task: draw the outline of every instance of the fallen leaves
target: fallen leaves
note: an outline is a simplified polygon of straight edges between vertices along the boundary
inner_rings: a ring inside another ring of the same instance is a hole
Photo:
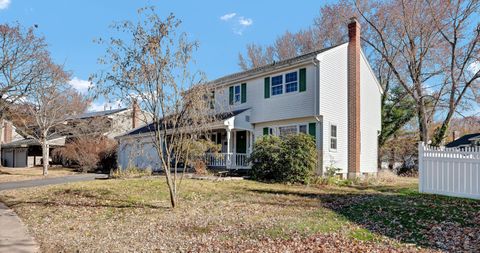
[[[1,198],[19,214],[46,252],[66,251],[97,252],[153,251],[162,252],[404,252],[427,251],[478,251],[480,236],[480,202],[418,194],[410,188],[404,195],[398,185],[390,185],[381,191],[375,188],[327,187],[318,188],[301,186],[289,186],[278,184],[265,184],[249,181],[212,182],[208,181],[186,180],[183,185],[180,206],[173,210],[168,207],[168,196],[163,180],[149,179],[110,180],[99,182],[88,182],[3,192]]]

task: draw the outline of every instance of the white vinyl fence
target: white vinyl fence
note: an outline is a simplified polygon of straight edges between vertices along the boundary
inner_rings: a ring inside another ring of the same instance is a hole
[[[419,191],[423,193],[429,193],[468,198],[480,199],[480,147],[475,148],[471,147],[460,149],[440,147],[431,147],[421,142],[419,145]]]

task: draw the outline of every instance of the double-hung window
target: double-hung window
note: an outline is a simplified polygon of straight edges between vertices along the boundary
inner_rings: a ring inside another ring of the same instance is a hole
[[[215,92],[214,90],[212,91],[211,92],[209,100],[210,109],[215,109]]]
[[[285,76],[285,87],[286,93],[295,92],[298,90],[298,75],[296,71],[295,72],[287,73]]]
[[[279,95],[283,93],[283,75],[278,75],[280,76],[275,76],[271,78],[272,85],[271,87],[272,91],[272,95]]]
[[[299,125],[299,133],[307,134],[307,125]]]
[[[330,128],[330,149],[332,150],[336,150],[337,148],[337,126],[335,125],[331,125]]]
[[[240,85],[236,85],[235,87],[234,85],[234,101],[235,103],[239,103],[241,99],[241,89]]]
[[[298,73],[299,72],[295,71],[294,72],[290,72],[285,74],[274,76],[271,79],[271,93],[274,97],[274,95],[279,95],[285,93],[289,93],[298,91]]]

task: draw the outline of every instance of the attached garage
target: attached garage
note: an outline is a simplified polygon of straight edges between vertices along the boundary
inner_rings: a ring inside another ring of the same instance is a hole
[[[3,163],[2,161],[3,166],[8,167],[15,167],[14,164],[14,149],[2,149],[2,153]]]
[[[32,139],[23,139],[2,145],[2,162],[3,166],[8,167],[32,167],[37,166],[42,164],[42,156],[41,145],[36,140]],[[50,154],[54,148],[65,145],[65,137],[61,137],[54,139],[50,140]]]

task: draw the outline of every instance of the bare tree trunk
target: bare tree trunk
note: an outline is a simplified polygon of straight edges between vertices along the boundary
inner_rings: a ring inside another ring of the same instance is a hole
[[[429,140],[428,125],[427,116],[425,110],[425,108],[423,103],[423,99],[422,98],[419,102],[417,113],[419,123],[420,141],[426,142],[427,144]]]
[[[0,115],[0,125],[1,123],[0,130],[0,136],[3,136],[4,134],[4,124],[3,113],[1,117]],[[1,144],[2,144],[0,141],[0,167],[3,167],[3,158]]]
[[[47,176],[48,175],[49,159],[49,146],[46,140],[42,142],[42,151],[43,169],[43,176]]]
[[[165,169],[167,185],[169,190],[170,199],[172,208],[175,208],[177,205],[177,201],[176,190],[173,184],[172,180],[169,165],[168,168]],[[168,169],[168,173],[167,171]]]
[[[446,137],[449,126],[454,113],[454,110],[450,110],[447,115],[440,128],[436,130],[432,141],[432,145],[437,146],[441,145],[443,141]]]

